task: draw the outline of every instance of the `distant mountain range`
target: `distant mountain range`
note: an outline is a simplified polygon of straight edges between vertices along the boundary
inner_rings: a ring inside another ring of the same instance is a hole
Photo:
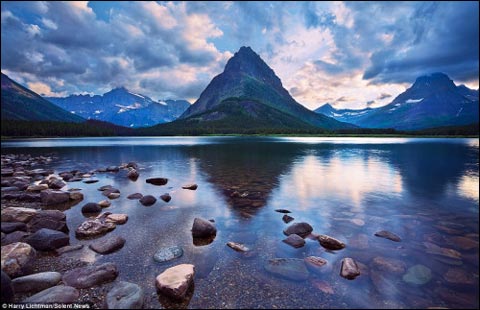
[[[171,123],[157,126],[159,130],[169,128],[169,130],[197,130],[208,129],[212,132],[242,132],[246,129],[259,131],[266,130],[283,130],[288,129],[297,130],[316,129],[321,128],[330,130],[357,127],[313,112],[307,109],[292,98],[272,69],[249,47],[241,47],[239,51],[228,61],[223,72],[214,78],[200,96],[198,100],[183,113],[178,120]]]
[[[6,75],[1,72],[1,116],[2,120],[44,121],[71,122],[77,123],[86,121],[83,118],[68,112],[60,108],[43,98],[39,95],[15,82]]]
[[[175,100],[155,101],[144,95],[131,92],[124,87],[120,87],[112,90],[102,95],[72,95],[63,98],[55,97],[47,97],[46,99],[60,107],[84,118],[105,121],[118,125],[128,127],[146,127],[175,120],[191,105],[187,100]]]
[[[385,106],[377,108],[368,108],[359,110],[345,109],[336,109],[329,104],[323,105],[314,111],[341,121],[351,123],[364,128],[392,128],[400,130],[416,130],[444,126],[453,126],[473,124],[479,122],[479,92],[468,88],[464,85],[456,86],[448,76],[442,73],[435,73],[430,75],[417,78],[414,84],[404,92],[399,95],[390,103]]]

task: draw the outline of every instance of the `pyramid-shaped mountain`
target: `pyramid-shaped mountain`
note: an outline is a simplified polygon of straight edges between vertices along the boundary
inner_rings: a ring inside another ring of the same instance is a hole
[[[43,121],[72,122],[84,122],[84,119],[61,108],[44,99],[39,95],[15,82],[1,72],[1,119],[6,120]]]
[[[202,93],[198,100],[183,113],[179,120],[169,124],[170,127],[175,125],[204,127],[228,128],[227,132],[234,131],[236,127],[240,128],[261,129],[265,128],[274,129],[313,129],[317,128],[330,129],[353,128],[353,125],[340,122],[320,114],[314,113],[295,101],[290,95],[272,69],[249,47],[242,47],[227,63],[223,73],[216,76]]]

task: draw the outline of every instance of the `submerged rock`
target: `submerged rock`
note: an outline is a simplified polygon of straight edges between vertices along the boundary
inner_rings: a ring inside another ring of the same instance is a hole
[[[171,199],[171,198],[170,194],[166,193],[160,196],[160,197],[163,201],[168,203]]]
[[[454,268],[449,268],[447,272],[443,275],[443,278],[449,283],[453,284],[468,285],[472,285],[476,283],[478,284],[478,277],[476,280],[475,278],[471,273],[467,273],[466,271],[462,269],[457,267],[452,267]]]
[[[113,287],[108,293],[106,297],[106,302],[108,309],[142,309],[144,301],[144,294],[143,290],[139,285],[132,283],[121,281],[116,283]]]
[[[292,212],[286,209],[277,209],[274,211],[281,213],[290,213]]]
[[[228,246],[236,251],[241,252],[246,252],[250,251],[250,249],[244,245],[239,243],[233,242],[229,241],[231,242],[227,242],[227,246]]]
[[[182,247],[178,246],[170,246],[172,247],[167,247],[159,249],[154,255],[154,260],[161,263],[169,261],[180,257],[183,255],[183,251]]]
[[[76,288],[88,288],[100,284],[113,281],[118,275],[118,271],[116,265],[113,263],[103,263],[105,264],[84,267],[76,268],[68,271],[63,275],[62,281],[66,284]]]
[[[83,180],[83,183],[90,184],[96,183],[99,182],[99,179],[95,178],[90,178]]]
[[[351,258],[345,258],[342,260],[341,271],[341,276],[347,279],[352,280],[356,278],[356,277],[360,275],[360,270],[358,266],[355,261]]]
[[[388,239],[395,242],[400,242],[401,240],[401,238],[395,234],[391,232],[383,230],[381,231],[379,231],[374,234],[375,236],[383,238]]]
[[[173,298],[182,300],[186,295],[189,288],[193,283],[194,273],[195,275],[195,269],[194,265],[188,264],[182,264],[169,268],[162,273],[156,277],[156,286],[159,292]]]
[[[140,199],[144,196],[140,193],[133,193],[135,194],[131,194],[127,196],[127,199]]]
[[[285,243],[295,248],[299,248],[304,246],[305,245],[305,241],[303,238],[296,234],[290,234],[286,239],[282,240]]]
[[[153,184],[151,185],[156,185],[160,186],[165,185],[168,183],[168,179],[166,178],[148,178],[147,180],[146,178],[146,183]]]
[[[423,285],[429,282],[430,281],[432,276],[431,271],[429,268],[423,265],[418,264],[409,268],[408,267],[407,273],[404,274],[402,278],[405,282],[412,284],[419,285]]]
[[[371,267],[374,269],[395,274],[401,274],[405,273],[406,268],[406,264],[403,262],[399,260],[391,258],[379,257],[375,257],[372,261]]]
[[[303,238],[310,234],[313,230],[312,226],[310,224],[303,222],[299,222],[301,223],[296,223],[291,225],[288,227],[283,231],[285,235],[297,234],[298,235]]]
[[[334,294],[334,291],[331,285],[327,282],[316,279],[312,280],[312,285],[321,291],[326,294]]]
[[[285,258],[274,258],[267,261],[265,265],[265,270],[273,274],[289,280],[296,281],[303,281],[307,279],[309,275],[308,271],[306,267],[303,259]]]
[[[339,250],[345,248],[345,244],[342,242],[334,238],[327,235],[318,235],[318,237],[317,238],[321,246],[322,246],[327,249],[332,250]]]
[[[217,231],[216,227],[210,221],[203,219],[199,218],[195,218],[194,221],[192,228],[192,236],[195,238],[207,238],[213,236],[215,236]]]
[[[80,294],[78,290],[71,286],[59,285],[60,286],[55,286],[42,291],[24,300],[23,302],[28,303],[39,303],[43,304],[48,303],[62,303],[69,304],[75,302],[79,298]]]

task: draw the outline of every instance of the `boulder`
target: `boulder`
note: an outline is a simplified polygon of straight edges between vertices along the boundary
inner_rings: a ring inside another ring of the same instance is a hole
[[[305,241],[303,238],[296,234],[290,234],[286,239],[282,240],[282,241],[291,246],[295,248],[299,248],[304,246],[305,245]]]
[[[308,270],[307,270],[303,259],[285,258],[275,258],[273,259],[269,259],[265,265],[265,270],[273,274],[286,279],[294,281],[302,281],[306,280],[309,276]]]
[[[346,258],[342,259],[341,271],[340,275],[345,278],[351,280],[355,279],[356,277],[360,275],[360,270],[356,262],[351,258]]]
[[[0,285],[1,291],[1,298],[0,302],[3,303],[8,303],[13,301],[14,294],[12,282],[9,276],[2,270],[1,273],[1,287]]]
[[[15,278],[12,282],[15,293],[35,293],[46,289],[56,285],[61,281],[62,275],[58,272],[43,272]]]
[[[25,239],[25,243],[29,244],[37,250],[44,251],[50,251],[55,249],[60,248],[69,244],[69,236],[64,233],[59,231],[46,228],[42,228],[37,231]]]
[[[1,211],[1,220],[4,222],[21,222],[26,223],[30,221],[33,217],[35,215],[38,213],[38,210],[29,208],[19,207],[7,207]]]
[[[128,162],[126,166],[128,168],[132,168],[138,170],[138,164],[134,162]]]
[[[27,231],[27,227],[25,223],[21,222],[1,222],[1,232],[8,234],[13,232],[16,231]],[[2,216],[3,218],[3,213]]]
[[[169,261],[180,257],[183,255],[183,251],[182,247],[178,246],[172,246],[170,247],[165,247],[158,250],[154,255],[153,259],[156,261],[161,263]]]
[[[296,234],[303,238],[310,234],[313,230],[312,226],[307,223],[303,222],[299,222],[301,223],[295,223],[286,228],[283,232],[286,235]]]
[[[181,187],[184,189],[195,190],[199,187],[198,186],[197,184],[188,184]]]
[[[103,220],[95,219],[93,220],[87,220],[78,227],[75,232],[77,238],[86,238],[95,237],[103,235],[112,230],[117,226],[113,223],[109,223]]]
[[[400,242],[401,240],[401,238],[395,234],[391,232],[383,230],[381,231],[379,231],[374,234],[375,236],[383,238],[388,239],[395,242]]]
[[[126,197],[129,199],[140,199],[144,196],[140,193],[133,193],[135,194],[131,194]]]
[[[27,225],[30,232],[35,232],[43,228],[47,228],[49,229],[56,230],[64,232],[68,232],[69,231],[68,227],[66,223],[66,215],[62,211],[56,210],[40,210],[30,221]]]
[[[288,223],[294,220],[294,218],[286,214],[284,216],[283,214],[282,220],[286,223]]]
[[[13,232],[5,235],[1,240],[1,244],[2,246],[13,243],[20,242],[25,242],[24,240],[30,235],[29,233],[22,231],[15,231]]]
[[[126,223],[128,219],[128,215],[126,214],[108,214],[105,218],[105,222],[108,223],[112,223],[121,225]]]
[[[195,238],[207,238],[213,236],[215,236],[217,231],[215,226],[214,225],[214,224],[207,220],[199,218],[195,218],[194,221],[192,228],[192,236]]]
[[[345,244],[342,242],[332,237],[325,235],[319,235],[317,238],[321,246],[322,246],[327,249],[332,250],[339,250],[345,248]]]
[[[83,200],[84,198],[84,197],[83,193],[82,193],[78,191],[73,191],[69,192],[69,199],[72,200],[76,201],[79,200]]]
[[[234,242],[227,242],[227,246],[228,246],[238,252],[247,252],[251,250],[243,244],[238,243]]]
[[[185,298],[187,292],[189,288],[193,283],[194,273],[195,275],[195,269],[194,265],[188,264],[181,264],[167,269],[162,273],[156,277],[156,286],[159,292],[173,298],[182,300],[181,299]]]
[[[37,303],[41,304],[52,303],[62,303],[69,304],[75,302],[79,298],[80,294],[78,290],[72,287],[63,285],[58,285],[60,286],[55,286],[42,291],[24,300],[23,302],[28,303]]]
[[[144,298],[144,294],[143,290],[139,285],[132,283],[121,281],[116,283],[108,293],[106,297],[106,303],[108,309],[143,309]]]
[[[162,178],[158,177],[160,178],[150,178],[146,179],[146,183],[148,183],[153,185],[157,185],[159,186],[164,185],[168,183],[168,179],[166,178]]]
[[[27,187],[26,191],[29,192],[39,192],[45,190],[49,188],[47,184],[39,184],[37,185],[31,185]]]
[[[100,213],[102,209],[100,205],[99,204],[90,202],[90,203],[85,204],[81,209],[82,213]]]
[[[112,194],[120,194],[120,190],[116,188],[111,187],[111,188],[106,189],[102,191],[102,195],[107,196],[107,197]]]
[[[111,204],[112,203],[108,200],[103,200],[99,202],[98,205],[102,208],[106,208],[110,206]]]
[[[63,275],[62,280],[67,285],[77,288],[87,288],[104,283],[113,281],[118,275],[118,271],[116,265],[113,263],[103,263],[105,264],[76,268],[68,271]]]
[[[106,185],[102,186],[97,189],[98,191],[102,191],[102,192],[106,190],[114,189],[115,188],[111,185]]]
[[[4,246],[1,247],[1,269],[8,275],[12,278],[24,275],[28,273],[36,256],[35,250],[28,244],[20,242],[15,243]]]
[[[107,254],[112,253],[122,248],[124,245],[126,241],[124,238],[117,236],[111,236],[113,237],[108,237],[97,241],[93,243],[89,246],[92,250],[100,254]]]
[[[60,179],[53,179],[48,182],[48,187],[52,189],[60,189],[67,185],[66,184],[66,183]]]
[[[147,196],[144,196],[139,200],[141,204],[145,206],[149,206],[153,205],[156,201],[156,198],[154,196],[150,195],[145,195]]]
[[[69,192],[56,190],[47,189],[47,190],[42,191],[40,194],[41,200],[44,205],[54,205],[64,203],[69,201],[70,200],[70,196]]]
[[[107,196],[108,198],[114,200],[112,199],[116,199],[120,197],[120,193],[109,193]]]
[[[160,198],[164,201],[168,203],[171,199],[171,198],[170,194],[166,193],[160,196]]]
[[[127,173],[127,177],[131,180],[134,181],[138,179],[139,175],[138,171],[134,169],[132,169]]]

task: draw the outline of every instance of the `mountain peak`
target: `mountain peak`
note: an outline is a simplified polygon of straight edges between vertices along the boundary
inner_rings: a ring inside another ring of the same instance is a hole
[[[123,86],[118,86],[120,87],[116,87],[109,92],[128,92],[128,89],[127,88]]]
[[[418,77],[412,87],[413,89],[426,88],[436,89],[441,88],[454,88],[456,87],[453,81],[445,74],[440,72],[436,72],[429,75],[426,75]]]

